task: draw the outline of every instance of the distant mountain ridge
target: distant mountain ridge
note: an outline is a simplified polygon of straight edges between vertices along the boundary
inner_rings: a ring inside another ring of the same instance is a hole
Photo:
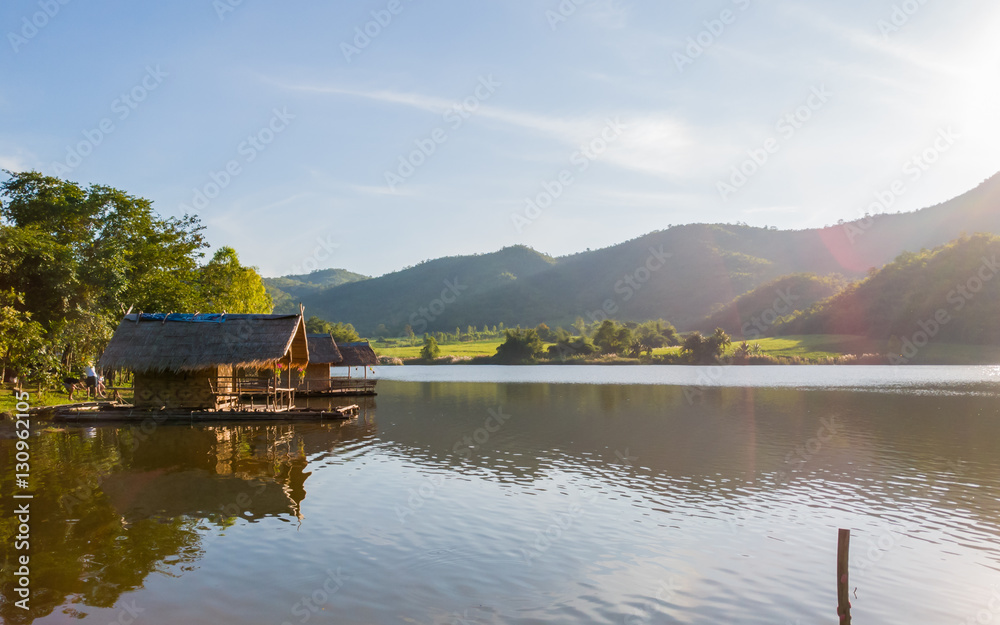
[[[966,233],[984,232],[1000,234],[1000,173],[970,191],[948,202],[910,213],[881,214],[825,228],[792,231],[723,224],[689,224],[655,232],[606,248],[554,258],[520,245],[487,254],[441,258],[376,278],[354,280],[337,286],[303,287],[307,277],[297,276],[293,292],[267,278],[269,288],[278,288],[307,306],[307,312],[331,321],[351,322],[363,334],[372,335],[380,324],[396,335],[408,324],[416,331],[454,331],[456,327],[491,325],[502,322],[508,326],[560,325],[567,327],[579,316],[589,322],[607,317],[623,320],[668,319],[681,330],[698,329],[709,314],[758,286],[790,274],[803,273],[859,279],[905,252],[940,246]]]
[[[781,320],[793,316],[796,312],[808,310],[818,303],[837,294],[850,284],[840,276],[819,277],[813,274],[790,274],[766,283],[739,296],[707,317],[697,328],[705,332],[711,332],[720,326],[735,340],[755,340],[770,333],[773,327]]]
[[[264,278],[265,287],[275,304],[275,313],[288,313],[297,312],[299,299],[308,294],[313,294],[323,290],[344,284],[369,279],[369,277],[342,269],[331,269],[318,270],[307,274],[291,275],[275,278]]]
[[[931,340],[968,344],[1000,345],[1000,324],[997,317],[1000,304],[1000,237],[982,234],[960,238],[946,245],[916,253],[907,251],[878,271],[834,296],[780,324],[777,329],[779,334],[850,334],[891,341],[894,355],[909,360]]]

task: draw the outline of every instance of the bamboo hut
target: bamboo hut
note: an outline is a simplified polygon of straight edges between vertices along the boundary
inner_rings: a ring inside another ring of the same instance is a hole
[[[370,368],[378,364],[378,357],[367,341],[339,343],[338,348],[343,357],[342,362],[335,364],[337,368],[346,367],[346,376],[333,376],[332,383],[333,388],[341,387],[354,394],[374,394],[374,388],[376,380],[368,378]],[[352,378],[352,368],[361,367],[363,371],[363,378]]]
[[[140,314],[125,315],[99,361],[100,368],[127,369],[134,373],[134,407],[141,409],[169,409],[218,410],[230,408],[248,395],[265,394],[268,406],[277,411],[292,407],[294,398],[291,369],[306,367],[310,359],[303,315],[223,314],[201,315],[179,314]]]
[[[374,366],[378,363],[377,356],[368,341],[342,343],[338,344],[338,348],[344,359],[337,366],[349,367]]]
[[[343,362],[343,357],[336,343],[329,334],[307,334],[309,353],[309,363],[305,371],[305,375],[298,384],[298,391],[304,393],[323,393],[331,391],[331,366]]]

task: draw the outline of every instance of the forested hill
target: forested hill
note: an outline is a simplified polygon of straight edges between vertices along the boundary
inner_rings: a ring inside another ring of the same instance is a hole
[[[456,326],[452,312],[458,304],[477,302],[491,292],[504,290],[506,286],[550,269],[555,260],[523,246],[514,246],[490,254],[441,258],[383,276],[304,294],[301,299],[309,315],[316,315],[328,320],[350,322],[364,334],[373,334],[379,324],[383,324],[393,333],[401,333],[405,325],[410,324],[417,332],[447,328],[452,331]],[[485,313],[484,318],[493,316]]]
[[[781,319],[788,317],[799,311],[808,310],[815,304],[834,296],[848,286],[848,282],[836,276],[819,277],[814,274],[790,274],[764,284],[740,296],[714,312],[698,325],[698,329],[708,334],[720,326],[735,339],[753,340],[769,333],[771,328]]]
[[[394,335],[409,323],[415,331],[445,331],[502,322],[509,326],[568,325],[579,316],[590,322],[606,314],[622,320],[668,319],[682,329],[696,329],[709,313],[768,281],[793,273],[838,274],[854,280],[865,276],[870,268],[880,268],[901,253],[945,244],[964,233],[987,232],[1000,234],[1000,174],[954,200],[916,212],[878,215],[822,229],[787,231],[737,225],[691,224],[656,232],[610,247],[554,259],[519,245],[491,254],[439,259],[381,277],[301,293],[310,315],[354,324],[362,334],[372,334],[381,323]],[[467,287],[444,297],[446,279]]]
[[[298,302],[305,296],[343,284],[368,279],[370,277],[341,269],[331,269],[316,270],[308,274],[283,276],[278,278],[264,278],[266,290],[274,302],[275,312],[282,313],[292,313],[298,311]]]
[[[888,340],[894,337],[896,353],[906,351],[907,341],[918,348],[931,339],[964,344],[1000,344],[1000,324],[996,323],[1000,303],[1000,237],[980,234],[963,238],[944,246],[918,253],[906,252],[877,272],[779,326],[778,332],[784,334],[853,334]]]

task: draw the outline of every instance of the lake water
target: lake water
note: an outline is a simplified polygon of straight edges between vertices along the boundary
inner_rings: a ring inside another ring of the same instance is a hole
[[[852,609],[856,623],[1000,623],[1000,378],[991,367],[749,367],[718,370],[681,367],[456,367],[382,367],[377,398],[363,398],[360,418],[341,423],[121,426],[40,428],[32,441],[31,616],[14,607],[9,568],[2,571],[0,616],[8,623],[267,624],[644,623],[836,623],[836,529],[852,528]],[[5,563],[12,553],[13,440],[1,439]]]

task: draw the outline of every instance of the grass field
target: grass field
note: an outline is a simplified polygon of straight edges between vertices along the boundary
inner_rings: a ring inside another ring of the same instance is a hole
[[[884,352],[885,344],[856,336],[824,335],[808,335],[773,338],[762,338],[748,343],[759,343],[765,353],[774,356],[797,356],[810,359],[836,356],[851,353],[867,353]],[[493,356],[502,341],[494,338],[480,341],[440,344],[441,356],[469,357],[480,355]],[[381,347],[376,343],[372,344],[378,355],[395,357],[406,359],[419,357],[423,345]],[[654,350],[654,356],[680,351],[680,347],[665,347]],[[738,346],[740,342],[733,342],[727,353],[731,353]]]
[[[798,336],[763,338],[747,342],[751,345],[759,343],[764,353],[772,356],[785,357],[796,356],[809,359],[813,359],[836,356],[851,353],[868,353],[884,351],[884,346],[863,337],[832,335],[808,335]],[[681,347],[667,347],[654,350],[654,355],[678,352]],[[731,354],[739,345],[741,341],[734,341],[726,353]]]
[[[26,389],[30,396],[27,402],[31,408],[88,402],[95,401],[93,397],[88,398],[84,391],[75,391],[73,401],[69,400],[67,395],[61,387],[57,390],[48,390],[40,394],[34,388]],[[5,387],[0,390],[0,413],[15,413],[17,401],[10,387]],[[122,393],[122,400],[129,403],[132,399],[131,391]],[[98,399],[98,401],[106,401],[110,399]]]
[[[502,341],[498,339],[488,339],[486,340],[453,343],[440,345],[440,356],[470,357],[480,355],[493,356]],[[414,358],[419,358],[422,347],[422,343],[412,346],[394,346],[384,347],[372,342],[373,348],[379,356],[387,356],[405,359]]]
[[[34,390],[29,390],[30,397],[28,401],[29,406],[33,408],[36,407],[58,405],[70,403],[65,392],[58,391],[48,391],[39,396]],[[5,388],[0,393],[0,413],[14,413],[16,409],[17,400],[13,393],[10,389]],[[78,395],[83,398],[83,394]],[[85,401],[84,398],[79,401]]]
[[[756,341],[747,341],[752,345],[758,342],[764,352],[773,356],[797,356],[805,358],[820,358],[848,354],[881,353],[885,351],[885,344],[864,337],[840,335],[806,335],[798,336],[763,338]],[[730,349],[735,349],[739,344],[734,342]]]

